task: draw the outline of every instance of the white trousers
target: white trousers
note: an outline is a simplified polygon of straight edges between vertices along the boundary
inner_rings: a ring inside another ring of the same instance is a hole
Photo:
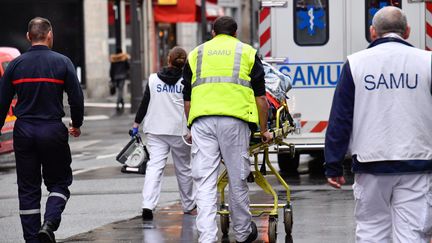
[[[210,117],[202,117],[193,122],[191,131],[193,143],[192,146],[192,173],[195,183],[197,189],[196,200],[198,212],[196,223],[199,234],[199,242],[209,243],[218,241],[217,235],[218,229],[216,220],[217,206],[217,187],[218,169],[222,157],[228,172],[229,186],[229,208],[236,240],[244,242],[251,232],[251,215],[249,211],[249,190],[246,179],[250,172],[250,163],[248,154],[249,140],[249,129],[247,124],[240,120],[229,117],[220,117],[212,116]]]
[[[424,173],[422,174],[386,175],[360,174],[356,174],[353,188],[355,200],[356,238],[356,243],[370,243],[374,242],[385,243],[430,243],[432,232],[432,173]]]
[[[179,189],[182,206],[185,212],[192,210],[195,206],[195,194],[193,184],[190,162],[190,147],[185,144],[180,136],[146,134],[147,142],[147,148],[151,159],[147,162],[146,172],[142,194],[143,196],[142,208],[155,209],[160,197],[162,176],[167,160],[170,149],[173,161]]]

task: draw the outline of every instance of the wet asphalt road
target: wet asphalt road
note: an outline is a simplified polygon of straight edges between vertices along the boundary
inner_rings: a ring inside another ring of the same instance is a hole
[[[282,210],[279,210],[279,218],[277,230],[277,242],[315,243],[322,242],[354,242],[354,224],[351,216],[353,211],[352,198],[352,193],[348,190],[344,190],[340,192],[333,191],[311,190],[294,192],[292,200],[294,215],[294,219],[293,232],[291,236],[285,234],[282,217]],[[64,242],[167,242],[197,242],[198,234],[195,225],[195,216],[187,215],[183,215],[179,203],[168,207],[159,209],[155,214],[155,218],[152,222],[144,221],[138,216],[131,219],[120,221],[65,239]],[[258,239],[254,242],[268,242],[268,215],[252,217],[257,225],[259,234]],[[223,237],[219,229],[218,236],[221,242],[235,242],[234,236],[231,228],[228,237]],[[272,200],[259,200],[263,193],[254,193],[251,198],[258,199],[253,202],[261,202],[268,203]]]
[[[134,116],[127,113],[118,116],[112,111],[104,112],[98,117],[87,108],[89,118],[83,128],[83,134],[79,139],[71,138],[70,142],[73,156],[74,182],[70,189],[72,194],[63,216],[62,224],[56,234],[58,242],[197,242],[197,233],[195,225],[195,216],[183,215],[179,207],[178,190],[171,161],[167,164],[159,206],[155,213],[155,219],[151,222],[144,222],[139,218],[141,198],[141,190],[144,176],[136,174],[124,174],[120,172],[120,165],[115,160],[115,156],[128,141],[127,131],[132,123]],[[281,208],[279,212],[279,221],[277,225],[277,242],[354,242],[354,227],[353,212],[354,204],[350,185],[345,186],[342,190],[335,190],[326,185],[322,172],[316,169],[317,162],[310,157],[304,156],[300,167],[301,175],[285,178],[291,188],[291,201],[293,209],[293,227],[292,238],[285,235]],[[22,231],[19,223],[16,178],[14,168],[0,166],[0,228],[1,242],[23,242],[21,235]],[[251,203],[271,203],[273,199],[252,182],[250,186]],[[267,233],[268,215],[253,218],[259,229],[259,239],[255,242],[264,242],[268,240]],[[282,201],[286,200],[284,190],[272,175],[267,177]],[[227,238],[223,238],[220,231],[219,235],[221,242],[235,242],[231,229]],[[42,206],[46,199],[47,191],[43,190]],[[276,168],[276,156],[270,156]],[[353,177],[349,177],[350,184]],[[310,175],[309,171],[315,171]]]

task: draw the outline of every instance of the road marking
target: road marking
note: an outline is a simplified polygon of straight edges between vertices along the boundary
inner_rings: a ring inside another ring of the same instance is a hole
[[[97,139],[96,140],[92,140],[82,141],[84,140],[79,141],[73,140],[75,141],[70,141],[69,144],[72,149],[72,150],[76,150],[79,151],[85,149],[83,148],[88,148],[88,147],[98,143],[102,141]],[[88,152],[87,152],[87,154],[92,154]],[[83,152],[83,153],[84,154],[86,151]]]
[[[114,157],[119,153],[114,153],[112,154],[100,155],[95,158],[97,159],[102,159],[107,158]]]
[[[89,121],[106,120],[110,118],[110,117],[106,115],[94,115],[90,116],[84,116],[84,121]],[[63,122],[67,122],[71,121],[71,118],[69,117],[63,117],[62,120]]]
[[[106,108],[116,108],[117,105],[114,103],[110,103],[94,102],[89,102],[84,104],[85,107],[89,107]],[[124,105],[125,108],[130,108],[131,106],[131,104],[127,103],[125,104]]]
[[[94,115],[92,116],[84,116],[84,121],[90,121],[101,120],[105,120],[109,119],[109,116],[105,115]]]
[[[85,155],[81,153],[79,154],[72,155],[72,159],[74,159],[79,158],[84,156]]]
[[[80,174],[91,171],[100,169],[105,168],[112,167],[112,165],[108,166],[100,166],[92,167],[84,169],[79,169],[73,172],[73,174],[74,176]]]

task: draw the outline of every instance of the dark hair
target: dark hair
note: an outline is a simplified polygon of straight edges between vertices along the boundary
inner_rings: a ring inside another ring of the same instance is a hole
[[[216,35],[221,34],[225,34],[229,35],[234,36],[237,30],[237,24],[235,20],[231,17],[227,16],[221,16],[216,19],[213,24],[213,29]]]
[[[116,54],[122,53],[122,51],[123,53],[122,48],[116,48]]]
[[[168,56],[169,56],[170,64],[175,67],[182,69],[184,66],[186,61],[187,55],[186,51],[182,48],[177,46],[170,50]]]
[[[30,21],[28,25],[28,33],[31,41],[42,41],[46,39],[49,32],[50,31],[52,31],[52,27],[50,21],[47,19],[40,17],[36,17],[31,20]]]

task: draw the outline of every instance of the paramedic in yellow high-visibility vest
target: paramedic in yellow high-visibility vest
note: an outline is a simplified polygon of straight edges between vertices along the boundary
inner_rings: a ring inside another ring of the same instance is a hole
[[[196,187],[196,201],[198,212],[196,223],[199,234],[199,242],[218,242],[217,234],[218,230],[216,221],[217,203],[217,182],[220,160],[223,159],[228,172],[229,184],[229,206],[236,242],[251,242],[257,238],[257,229],[255,223],[251,221],[251,215],[249,211],[249,200],[247,178],[250,172],[250,164],[248,152],[250,133],[249,125],[254,124],[259,125],[263,143],[272,141],[272,136],[267,127],[267,119],[268,105],[265,93],[265,86],[263,66],[254,49],[249,45],[243,43],[236,38],[237,24],[233,18],[224,15],[215,20],[212,33],[215,38],[195,48],[188,56],[183,75],[185,110],[192,136],[191,160],[192,174]]]

